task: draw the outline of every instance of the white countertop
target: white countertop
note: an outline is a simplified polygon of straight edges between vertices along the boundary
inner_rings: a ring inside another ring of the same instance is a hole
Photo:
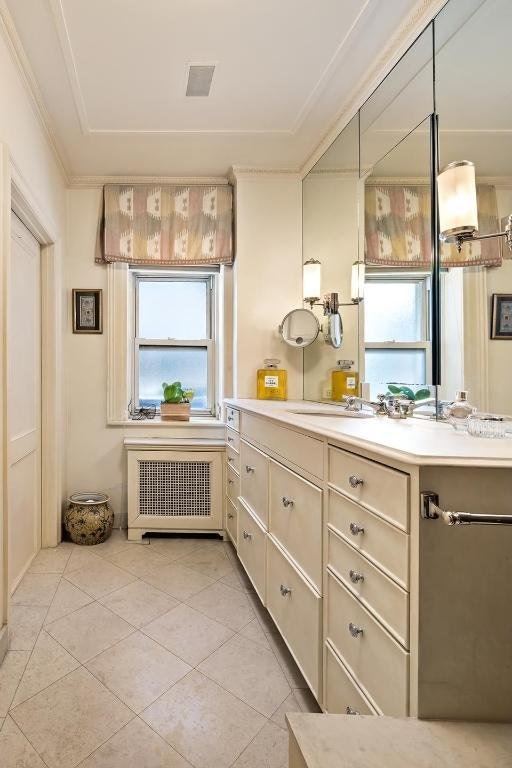
[[[269,418],[284,426],[291,427],[315,436],[341,442],[349,446],[366,449],[406,463],[421,465],[512,467],[512,438],[500,439],[477,438],[455,430],[450,424],[416,417],[402,420],[391,419],[385,416],[369,418],[356,418],[337,416],[319,416],[293,413],[300,410],[320,413],[339,409],[342,413],[343,407],[305,401],[292,401],[278,402],[250,399],[227,399],[225,403],[243,411]]]
[[[512,724],[429,721],[410,719],[397,719],[388,717],[300,714],[288,714],[287,719],[307,768],[504,768],[512,765]]]

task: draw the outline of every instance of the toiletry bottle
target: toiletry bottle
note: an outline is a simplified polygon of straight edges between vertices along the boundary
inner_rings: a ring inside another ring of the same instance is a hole
[[[448,406],[445,413],[449,418],[449,420],[456,430],[467,430],[467,420],[470,415],[476,412],[476,408],[469,403],[467,397],[467,391],[457,391],[456,393],[454,402]]]
[[[257,371],[257,398],[264,400],[287,400],[287,370],[277,368],[281,360],[275,359],[264,359],[265,367]]]
[[[358,372],[351,369],[355,362],[352,360],[339,360],[331,375],[331,379],[332,401],[342,401],[345,395],[357,395],[358,391],[359,379]]]

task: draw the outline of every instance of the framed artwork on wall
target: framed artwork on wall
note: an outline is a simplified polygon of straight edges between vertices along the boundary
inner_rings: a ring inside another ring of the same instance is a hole
[[[73,289],[73,299],[72,303],[73,309],[73,333],[92,333],[101,334],[103,331],[102,316],[102,289]]]
[[[512,294],[492,294],[492,301],[491,324],[491,339],[512,339]]]

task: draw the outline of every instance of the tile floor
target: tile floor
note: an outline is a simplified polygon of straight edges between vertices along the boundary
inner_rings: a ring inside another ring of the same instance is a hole
[[[319,711],[292,658],[249,584],[231,545],[216,539],[155,537],[141,545],[127,542],[125,532],[115,531],[106,543],[89,548],[66,543],[40,552],[12,598],[10,649],[0,669],[0,763],[3,768],[254,768],[283,768],[288,765],[285,713],[299,711]]]

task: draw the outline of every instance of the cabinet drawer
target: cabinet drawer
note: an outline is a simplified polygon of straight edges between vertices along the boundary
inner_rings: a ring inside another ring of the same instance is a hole
[[[318,699],[320,691],[321,631],[321,598],[286,557],[269,534],[267,544],[267,608],[291,651],[309,686]]]
[[[350,545],[361,552],[395,579],[407,589],[408,585],[408,560],[409,536],[360,505],[353,502],[332,490],[329,490],[328,513],[328,522]]]
[[[233,543],[236,549],[237,547],[237,514],[238,516],[237,508],[232,502],[229,498],[226,498],[225,521],[225,528]]]
[[[408,498],[409,494],[409,475],[334,447],[329,447],[329,482],[338,489],[351,498],[367,507],[376,513],[385,517],[406,531],[409,530]]]
[[[226,492],[228,497],[236,506],[238,497],[240,493],[240,479],[236,472],[229,466],[227,466]]]
[[[232,467],[238,474],[240,470],[240,458],[239,453],[235,451],[228,446],[226,448],[226,459],[228,466]]]
[[[226,440],[227,446],[238,453],[239,453],[239,446],[240,438],[238,433],[227,427],[226,434]]]
[[[356,684],[349,673],[327,642],[326,644],[325,669],[325,696],[324,706],[327,714],[344,714],[373,715],[378,714],[363,693]]]
[[[322,576],[322,491],[318,488],[271,459],[270,464],[269,521],[269,530],[304,571],[319,592],[321,592]]]
[[[409,635],[409,594],[399,586],[334,532],[328,528],[328,565],[336,574],[347,588],[360,599],[363,604],[372,611],[393,635],[407,648]]]
[[[343,659],[355,678],[375,702],[383,714],[398,717],[406,717],[408,713],[408,668],[409,656],[377,621],[331,572],[327,570],[327,604],[326,637]]]
[[[270,449],[279,455],[318,478],[323,479],[324,451],[324,445],[322,441],[278,425],[266,419],[249,414],[243,413],[241,419],[242,435]]]
[[[251,510],[267,528],[268,525],[268,470],[269,460],[267,456],[241,439],[240,446],[240,495]]]
[[[239,415],[239,411],[227,405],[226,410],[226,418],[227,426],[231,429],[237,432],[239,431],[240,422]]]
[[[243,502],[239,501],[238,508],[238,539],[237,554],[244,567],[262,602],[265,606],[266,558],[266,543],[267,537],[266,532],[246,508]]]

